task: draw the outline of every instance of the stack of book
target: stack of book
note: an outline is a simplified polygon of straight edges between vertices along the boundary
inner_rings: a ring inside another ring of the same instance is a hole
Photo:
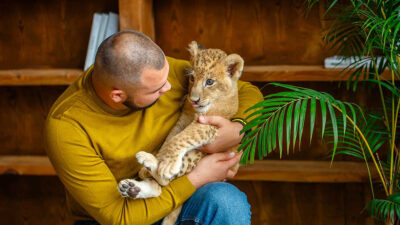
[[[331,57],[325,58],[324,63],[325,68],[346,68],[350,66],[351,65],[357,68],[363,65],[371,63],[371,58],[369,57],[362,57],[361,59],[357,59],[357,61],[352,57],[339,56],[337,55]],[[382,57],[378,56],[377,58],[376,56],[376,61],[377,65],[378,65],[387,61]]]
[[[110,36],[118,31],[119,23],[118,18],[118,14],[110,12],[111,13],[95,13],[93,17],[92,25],[91,29],[89,42],[87,52],[84,68],[86,71],[94,62],[96,53],[98,48],[102,42],[104,40]]]

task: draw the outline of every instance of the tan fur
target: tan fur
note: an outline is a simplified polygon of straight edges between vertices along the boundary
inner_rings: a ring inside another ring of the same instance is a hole
[[[228,55],[220,49],[200,49],[194,40],[189,46],[189,51],[191,54],[191,62],[192,68],[189,72],[189,93],[184,104],[182,114],[178,121],[168,136],[156,157],[149,153],[140,151],[137,155],[138,162],[144,165],[139,174],[141,178],[153,177],[159,184],[164,186],[174,179],[190,172],[195,167],[197,163],[206,154],[195,150],[199,147],[214,141],[218,134],[218,129],[214,126],[201,124],[197,122],[198,116],[203,115],[215,115],[230,119],[238,111],[238,97],[237,82],[241,75],[243,69],[244,63],[243,59],[237,54]],[[180,207],[169,216],[164,219],[163,224],[173,224],[180,212]],[[214,80],[213,85],[205,85],[208,79]],[[193,101],[204,107],[193,107]],[[239,166],[234,166],[233,170],[237,170]]]

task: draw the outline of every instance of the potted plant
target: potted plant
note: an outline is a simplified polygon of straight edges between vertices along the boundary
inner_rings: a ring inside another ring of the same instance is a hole
[[[380,96],[381,109],[374,113],[355,104],[341,101],[333,98],[330,94],[287,84],[271,83],[271,84],[288,90],[265,96],[263,101],[248,109],[251,113],[247,119],[249,121],[242,131],[246,133],[240,148],[245,150],[240,163],[254,162],[256,155],[261,159],[277,148],[281,155],[297,142],[301,142],[306,118],[310,125],[310,138],[312,138],[315,128],[316,115],[321,114],[321,136],[327,138],[332,142],[331,156],[332,162],[338,154],[349,155],[364,161],[370,176],[371,192],[373,198],[366,207],[370,215],[383,221],[387,224],[398,224],[400,216],[400,159],[399,155],[400,101],[399,73],[400,59],[400,0],[351,0],[339,5],[338,0],[332,0],[327,3],[326,18],[333,20],[324,37],[325,41],[346,59],[351,59],[352,63],[338,75],[348,75],[347,87],[355,91],[360,81],[367,82],[375,86]],[[370,173],[371,169],[377,170],[378,180],[386,198],[382,199],[375,198],[376,193]],[[307,0],[310,9],[318,0]],[[387,159],[378,157],[378,151],[381,156],[385,155]],[[371,162],[374,168],[369,168]]]

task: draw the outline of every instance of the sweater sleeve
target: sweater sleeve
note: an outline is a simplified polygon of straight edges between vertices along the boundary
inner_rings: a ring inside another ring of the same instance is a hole
[[[239,99],[239,106],[238,111],[234,117],[232,118],[236,118],[245,119],[249,114],[250,116],[251,112],[244,113],[250,107],[263,100],[263,96],[259,89],[255,86],[248,82],[240,81],[239,79],[238,83]]]
[[[189,198],[194,193],[195,189],[186,176],[181,177],[173,181],[162,189],[162,193],[159,197],[146,199],[139,199],[135,200],[121,197],[117,189],[117,181],[100,154],[96,152],[91,143],[84,130],[72,121],[61,119],[49,118],[46,124],[45,140],[47,153],[62,183],[70,194],[86,211],[90,215],[101,224],[115,224],[121,225],[128,224],[132,225],[139,224],[151,224],[161,219]]]

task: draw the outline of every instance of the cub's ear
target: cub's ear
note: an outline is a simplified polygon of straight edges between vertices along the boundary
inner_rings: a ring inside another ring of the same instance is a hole
[[[238,80],[240,77],[242,73],[244,65],[244,61],[241,56],[240,56],[237,54],[229,54],[225,59],[225,61],[226,69],[228,73],[232,80]]]
[[[196,41],[193,41],[189,44],[188,49],[188,50],[192,58],[195,58],[197,55],[199,51],[199,47]]]

